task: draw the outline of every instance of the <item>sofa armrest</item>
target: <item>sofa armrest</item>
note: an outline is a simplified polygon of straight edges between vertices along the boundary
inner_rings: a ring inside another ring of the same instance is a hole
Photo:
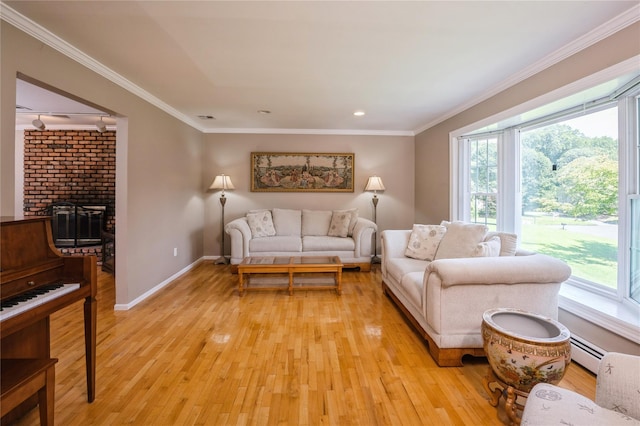
[[[412,230],[385,230],[381,233],[382,247],[382,257],[392,258],[405,257],[405,251],[408,245]]]
[[[602,359],[599,366],[597,377],[595,402],[600,406],[611,410],[615,410],[632,417],[640,420],[640,406],[638,403],[640,388],[640,357],[633,355],[612,352],[608,352]]]
[[[252,237],[251,230],[245,217],[241,217],[233,220],[225,226],[225,231],[230,237],[231,241],[231,259],[242,259],[249,256],[249,243]]]
[[[558,259],[539,253],[530,255],[449,259],[441,259],[431,262],[427,267],[425,275],[425,284],[429,278],[429,274],[438,274],[443,287],[468,284],[507,284],[530,283],[561,283],[567,280],[571,274],[571,269],[566,263]]]
[[[387,277],[387,260],[394,258],[405,257],[405,251],[409,241],[412,230],[384,230],[381,234],[381,270],[383,277]]]
[[[482,344],[480,329],[483,313],[488,309],[499,307],[508,307],[533,312],[556,319],[558,314],[557,302],[561,283],[570,277],[571,270],[565,263],[552,257],[540,254],[533,255],[448,259],[435,260],[427,265],[424,276],[422,297],[424,301],[423,311],[428,324],[436,334],[443,336],[466,335],[473,344]],[[443,337],[439,347],[452,347],[451,342]]]
[[[352,236],[355,246],[355,252],[358,257],[370,256],[372,253],[372,244],[371,242],[373,233],[377,231],[377,225],[372,221],[365,218],[359,217],[353,231]]]

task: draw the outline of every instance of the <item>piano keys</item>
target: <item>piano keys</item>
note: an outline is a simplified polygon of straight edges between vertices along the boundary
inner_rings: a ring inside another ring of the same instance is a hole
[[[95,370],[97,318],[97,272],[95,256],[62,256],[53,243],[50,217],[33,217],[21,219],[2,217],[0,221],[0,304],[13,304],[13,307],[2,308],[0,312],[0,357],[4,359],[13,358],[50,358],[50,323],[49,316],[55,312],[83,299],[87,394],[88,403],[95,399]],[[28,294],[38,293],[40,289],[43,295],[36,295],[16,304],[9,303]],[[52,285],[61,287],[46,291]]]
[[[73,291],[79,289],[80,283],[70,284],[56,283],[39,287],[31,291],[18,296],[13,297],[0,302],[0,322],[24,312],[37,307],[65,294]]]

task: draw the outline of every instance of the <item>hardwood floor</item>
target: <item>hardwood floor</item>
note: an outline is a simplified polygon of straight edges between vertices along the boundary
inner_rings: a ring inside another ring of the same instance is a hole
[[[286,291],[249,293],[240,298],[237,293],[237,275],[231,275],[229,266],[203,262],[150,298],[128,311],[115,311],[113,276],[99,272],[97,371],[96,401],[89,405],[86,401],[81,303],[70,307],[52,316],[52,355],[60,359],[56,367],[56,425],[105,425],[278,424],[305,425],[330,424],[383,425],[506,425],[504,409],[491,407],[481,381],[489,366],[484,358],[468,358],[462,368],[439,368],[429,355],[425,345],[381,290],[379,264],[369,272],[344,271],[342,297],[331,291],[300,291],[289,297]],[[574,363],[560,384],[593,399],[595,394],[595,376]],[[21,419],[19,425],[39,425],[37,408]]]

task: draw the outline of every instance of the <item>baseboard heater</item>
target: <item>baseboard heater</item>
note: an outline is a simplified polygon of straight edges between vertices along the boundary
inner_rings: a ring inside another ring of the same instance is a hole
[[[572,348],[571,356],[573,361],[581,365],[595,374],[597,374],[600,361],[606,353],[606,351],[587,341],[578,336],[572,335],[571,334],[570,341]]]

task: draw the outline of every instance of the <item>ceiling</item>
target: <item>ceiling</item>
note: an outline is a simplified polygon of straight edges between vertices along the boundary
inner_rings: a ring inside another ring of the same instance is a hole
[[[8,10],[28,25],[36,23],[99,63],[106,76],[117,76],[118,83],[204,132],[307,132],[373,134],[413,134],[449,117],[506,88],[583,47],[606,29],[640,15],[638,1],[255,1],[33,1],[3,1],[4,19]],[[38,103],[47,101],[43,93],[25,98],[19,89],[17,102],[35,110],[51,110],[57,107]],[[362,117],[352,115],[357,109],[366,112]]]

